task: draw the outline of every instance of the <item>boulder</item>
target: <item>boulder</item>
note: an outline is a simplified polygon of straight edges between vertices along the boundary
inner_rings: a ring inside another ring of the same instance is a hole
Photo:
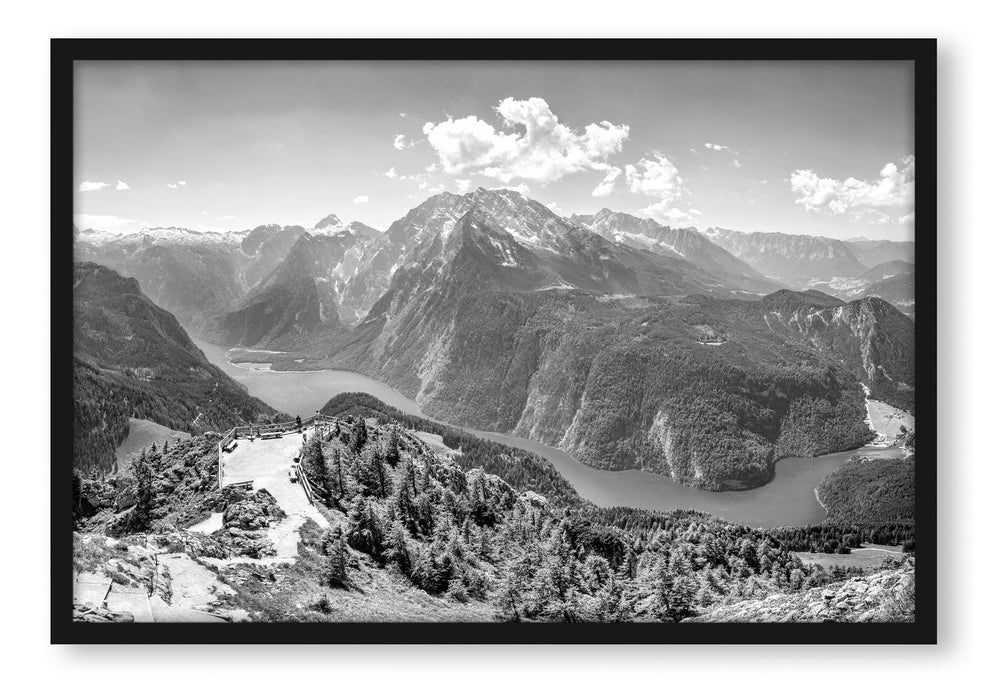
[[[228,550],[229,556],[244,556],[252,558],[260,558],[268,556],[274,556],[276,552],[273,542],[264,533],[233,528],[225,528],[209,536]]]
[[[281,520],[286,517],[285,513],[278,505],[274,497],[266,489],[260,489],[259,491],[252,493],[241,500],[230,504],[223,512],[223,520],[224,528],[234,528],[242,530],[254,530],[267,529],[269,525]]]

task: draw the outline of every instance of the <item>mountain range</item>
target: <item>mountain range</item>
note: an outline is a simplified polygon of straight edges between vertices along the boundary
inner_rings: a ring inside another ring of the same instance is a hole
[[[432,416],[472,427],[514,432],[559,447],[599,469],[652,469],[699,488],[719,490],[751,487],[771,480],[776,458],[850,449],[866,441],[860,382],[880,398],[906,408],[913,407],[913,321],[880,297],[854,298],[875,285],[904,303],[909,260],[878,260],[893,253],[908,255],[903,246],[869,246],[873,266],[860,261],[856,244],[818,237],[669,228],[650,220],[607,210],[566,218],[516,191],[479,189],[466,195],[443,193],[429,198],[381,232],[356,222],[346,225],[331,214],[311,228],[268,226],[227,235],[160,228],[122,237],[87,231],[76,233],[76,254],[136,276],[150,296],[201,337],[221,344],[291,351],[275,360],[274,368],[350,368],[383,380],[417,401]]]

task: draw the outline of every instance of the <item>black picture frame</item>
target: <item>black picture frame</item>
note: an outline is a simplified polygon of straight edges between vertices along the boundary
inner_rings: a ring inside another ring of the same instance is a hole
[[[329,39],[51,39],[51,73],[52,407],[72,411],[72,245],[65,242],[73,220],[73,65],[74,61],[237,60],[403,60],[494,60],[697,61],[910,61],[914,63],[916,192],[916,270],[923,283],[917,287],[916,366],[933,369],[936,362],[936,39]],[[516,625],[500,623],[256,623],[237,625],[183,624],[92,624],[72,622],[72,487],[68,474],[72,460],[72,441],[53,430],[51,440],[51,641],[58,644],[297,643],[365,644],[378,643],[457,644],[651,644],[655,643],[720,644],[937,644],[936,587],[936,372],[923,370],[917,377],[916,425],[923,426],[916,453],[916,622],[836,625],[772,623],[652,624],[605,623]]]

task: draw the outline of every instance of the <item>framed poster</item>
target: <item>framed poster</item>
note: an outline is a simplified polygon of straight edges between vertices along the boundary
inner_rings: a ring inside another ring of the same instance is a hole
[[[935,41],[927,40],[56,40],[52,41],[53,404],[73,407],[73,440],[52,436],[52,636],[54,642],[575,643],[935,643],[935,375],[914,370],[934,363]]]

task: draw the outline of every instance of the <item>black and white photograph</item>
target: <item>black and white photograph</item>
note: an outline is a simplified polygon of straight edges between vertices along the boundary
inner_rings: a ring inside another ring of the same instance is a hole
[[[52,470],[73,499],[53,501],[71,525],[71,599],[52,603],[73,637],[127,640],[128,623],[161,623],[180,640],[253,634],[271,622],[332,631],[358,623],[474,624],[481,641],[606,630],[600,640],[716,640],[704,627],[731,628],[734,641],[790,629],[808,641],[928,641],[935,597],[919,596],[915,580],[934,580],[934,495],[917,479],[934,477],[934,377],[916,367],[916,323],[934,329],[934,269],[915,248],[916,225],[933,246],[934,134],[917,131],[918,63],[878,43],[878,58],[722,59],[611,60],[549,54],[542,60],[350,58],[283,60],[163,57],[153,60],[71,57],[70,148],[55,188],[71,184],[71,223],[53,218],[53,254],[66,308],[62,395],[72,414],[71,463]]]

